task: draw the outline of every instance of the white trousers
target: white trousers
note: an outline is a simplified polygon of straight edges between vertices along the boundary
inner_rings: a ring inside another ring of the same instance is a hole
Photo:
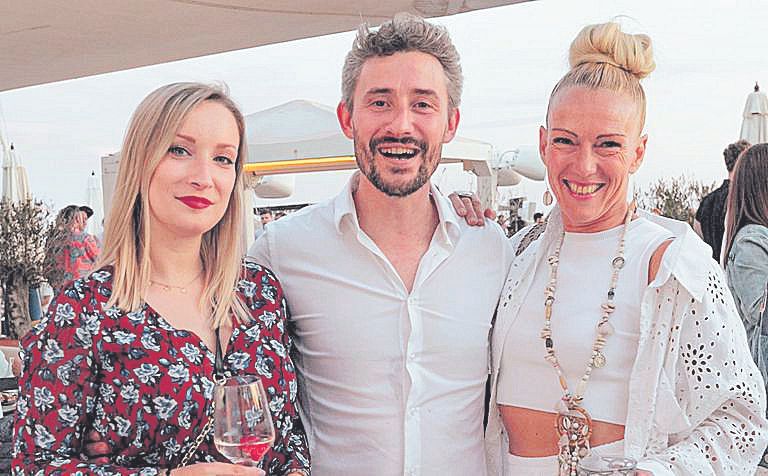
[[[558,459],[557,455],[544,457],[523,457],[517,456],[507,453],[503,463],[503,476],[557,476],[558,472]],[[607,456],[624,456],[624,441],[620,440],[608,444],[599,446],[591,449],[602,455]]]

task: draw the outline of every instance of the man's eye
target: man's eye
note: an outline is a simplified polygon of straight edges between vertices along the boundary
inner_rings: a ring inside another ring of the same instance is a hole
[[[376,101],[372,101],[371,105],[377,107],[382,107],[386,106],[386,102],[383,100],[374,100]]]
[[[182,146],[172,145],[168,150],[169,153],[175,156],[186,156],[190,155],[189,151],[183,147]]]
[[[431,104],[427,102],[422,101],[415,104],[415,107],[421,109],[426,109],[431,107]]]
[[[557,137],[553,139],[553,143],[558,144],[568,145],[572,145],[573,143],[574,142],[570,139],[565,137]]]

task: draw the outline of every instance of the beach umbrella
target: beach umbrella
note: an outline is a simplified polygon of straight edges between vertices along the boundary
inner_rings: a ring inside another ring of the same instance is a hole
[[[87,233],[99,236],[102,231],[102,221],[104,216],[103,209],[103,198],[101,184],[99,179],[95,173],[95,171],[92,171],[87,183],[87,204],[94,212],[87,222]]]
[[[27,175],[13,144],[7,145],[0,136],[0,149],[2,149],[3,160],[2,164],[3,168],[3,183],[2,196],[13,201],[21,201],[31,198]]]
[[[759,86],[756,82],[754,92],[749,94],[744,109],[740,138],[747,141],[751,144],[755,144],[768,142],[768,98],[765,93],[760,92]]]

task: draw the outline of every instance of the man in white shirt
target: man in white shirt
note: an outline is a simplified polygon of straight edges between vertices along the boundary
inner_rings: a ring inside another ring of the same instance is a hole
[[[458,124],[462,80],[459,57],[445,29],[401,13],[374,33],[363,25],[345,63],[343,74],[343,98],[336,110],[342,130],[353,141],[359,170],[339,196],[271,224],[248,252],[255,260],[271,268],[282,282],[290,309],[302,415],[310,443],[314,475],[485,475],[482,418],[488,364],[488,338],[492,318],[513,253],[499,226],[469,227],[429,180],[440,160],[442,144],[453,140]]]

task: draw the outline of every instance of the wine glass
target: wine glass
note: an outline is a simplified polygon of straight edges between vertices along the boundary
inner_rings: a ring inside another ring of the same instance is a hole
[[[274,442],[275,432],[267,401],[267,397],[261,381],[257,376],[246,375],[230,377],[221,384],[217,384],[214,389],[215,408],[214,415],[214,443],[219,452],[235,464],[254,466],[258,464]]]

